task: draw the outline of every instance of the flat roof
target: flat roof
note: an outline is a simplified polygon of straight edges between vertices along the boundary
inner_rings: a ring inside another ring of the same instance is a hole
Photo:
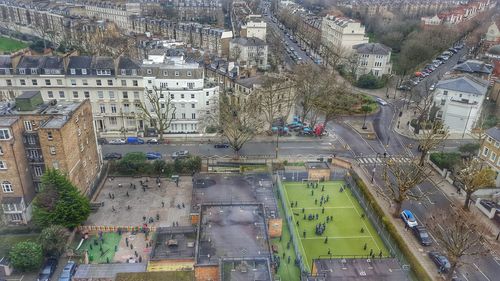
[[[212,205],[202,205],[199,227],[197,253],[197,264],[204,265],[219,264],[219,258],[270,258],[270,251],[263,208],[262,204],[254,204],[220,205],[214,204]]]
[[[168,272],[152,272],[130,273],[117,273],[115,281],[163,281],[167,280],[184,281],[194,281],[195,279],[194,275],[194,271],[172,271]]]
[[[114,279],[117,273],[138,272],[145,272],[147,264],[143,263],[115,263],[113,264],[83,264],[79,265],[75,274],[73,278],[84,278],[88,279],[93,278],[110,278]]]
[[[150,260],[179,259],[185,258],[188,259],[190,258],[194,260],[195,255],[196,237],[196,227],[188,226],[186,227],[159,227],[156,232],[156,237],[154,245],[150,255]],[[174,245],[168,245],[169,241]]]
[[[316,259],[313,261],[318,270],[318,277],[308,277],[307,281],[334,281],[338,280],[351,281],[364,281],[368,280],[373,281],[401,281],[410,280],[407,276],[409,272],[402,269],[397,260],[393,258],[371,259],[370,260],[364,259],[348,258],[350,259]]]
[[[277,203],[272,189],[273,183],[270,173],[229,174],[223,174],[202,173],[194,175],[193,184],[191,212],[199,213],[201,204],[216,203],[263,203],[266,215],[272,217],[278,216],[277,209]]]
[[[254,280],[263,281],[272,281],[272,278],[270,266],[269,259],[245,259],[241,260],[222,260],[221,264],[222,270],[221,269],[222,275],[221,273],[222,278],[221,281],[256,281]]]

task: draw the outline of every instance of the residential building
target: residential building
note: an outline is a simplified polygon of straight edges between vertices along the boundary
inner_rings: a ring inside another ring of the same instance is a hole
[[[364,74],[370,73],[378,77],[382,77],[384,75],[390,74],[392,69],[391,58],[391,48],[379,43],[363,43],[365,44],[354,45],[353,48],[355,52],[358,62],[356,70],[356,76],[358,77]]]
[[[0,197],[5,221],[10,224],[24,224],[31,220],[32,206],[32,200],[41,187],[40,183],[43,173],[49,168],[58,169],[65,173],[73,184],[84,194],[88,195],[97,185],[95,180],[101,169],[102,161],[98,149],[93,122],[91,106],[88,100],[81,102],[56,102],[44,103],[40,91],[25,91],[13,101],[3,102],[0,106],[0,160],[1,188]]]
[[[91,0],[87,1],[80,1],[83,3],[88,17],[101,20],[114,22],[118,27],[124,31],[129,31],[131,26],[131,22],[134,17],[141,15],[141,8],[140,3],[136,2],[126,3],[119,3],[104,1],[94,1]]]
[[[468,76],[448,79],[439,81],[436,86],[434,101],[434,105],[439,108],[436,114],[436,118],[442,120],[445,127],[452,133],[460,133],[464,134],[469,132],[478,125],[481,110],[486,94],[488,85],[487,81]]]
[[[490,26],[489,26],[485,36],[485,41],[493,42],[498,43],[500,42],[500,31],[498,26],[496,22],[494,20]]]
[[[365,27],[358,21],[348,18],[329,15],[323,18],[321,26],[321,42],[323,46],[332,47],[339,51],[344,51],[347,53],[352,53],[353,51],[352,47],[359,44],[368,43],[368,38],[365,34]]]
[[[254,37],[266,42],[266,34],[267,24],[261,16],[250,15],[247,18],[246,24],[241,27],[240,34],[241,37],[248,37],[246,38]]]
[[[484,80],[489,80],[493,70],[493,66],[482,61],[476,60],[469,60],[457,65],[452,68],[451,75],[459,74],[457,75],[468,74],[480,78]]]
[[[172,8],[177,12],[177,16],[180,21],[187,21],[198,22],[206,24],[214,24],[218,26],[224,26],[224,18],[223,5],[222,1],[218,0],[175,0],[173,1],[169,1]]]
[[[239,37],[231,40],[229,46],[229,57],[234,60],[241,65],[246,65],[244,66],[250,67],[254,66],[260,68],[268,68],[268,62],[267,60],[268,56],[268,47],[266,43],[260,39],[254,37],[246,38]]]
[[[203,127],[201,123],[203,117],[218,101],[219,87],[205,78],[203,65],[202,67],[196,62],[190,62],[186,61],[183,54],[180,53],[175,55],[167,56],[167,54],[150,56],[142,64],[141,69],[145,90],[151,92],[156,90],[160,97],[160,102],[165,103],[171,102],[177,110],[171,115],[172,121],[167,133],[192,133],[201,131]],[[151,106],[146,99],[146,106]]]
[[[91,103],[97,131],[103,136],[121,134],[135,134],[144,129],[144,123],[138,118],[138,104],[143,102],[143,79],[140,73],[140,65],[128,58],[122,57],[115,59],[108,57],[71,56],[67,57],[47,56],[0,56],[0,100],[11,100],[26,91],[39,91],[46,102],[52,100],[77,102],[89,99]]]
[[[500,175],[499,177],[500,169],[500,129],[497,125],[485,131],[485,138],[482,140],[479,152],[479,157],[486,162],[491,169],[496,172],[495,181],[495,186],[500,188]]]

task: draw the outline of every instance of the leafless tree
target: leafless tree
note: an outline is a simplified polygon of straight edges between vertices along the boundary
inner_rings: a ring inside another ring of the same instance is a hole
[[[293,76],[294,78],[297,100],[300,112],[299,116],[301,121],[304,123],[307,117],[311,124],[315,124],[318,116],[318,112],[314,110],[315,101],[320,92],[329,88],[330,81],[325,74],[326,69],[315,67],[311,65],[298,65],[294,70]]]
[[[494,186],[495,173],[488,165],[484,163],[482,159],[478,158],[474,158],[470,159],[464,160],[461,168],[457,173],[456,177],[458,181],[461,188],[465,193],[465,200],[463,208],[466,210],[469,210],[470,201],[473,193],[480,189]]]
[[[427,226],[443,250],[450,263],[450,268],[446,275],[446,280],[452,280],[455,270],[459,267],[464,264],[464,257],[475,257],[489,253],[489,247],[486,245],[487,241],[485,238],[486,229],[481,225],[477,224],[477,220],[473,214],[459,209],[452,209],[452,213],[447,209],[445,210],[439,210],[432,213],[427,220]]]
[[[325,64],[333,68],[334,70],[339,65],[343,63],[346,58],[347,58],[351,55],[350,51],[343,47],[338,47],[333,45],[326,42],[322,42],[321,47],[321,53]]]
[[[424,167],[426,158],[429,152],[437,147],[441,144],[448,138],[449,134],[448,128],[447,130],[440,121],[434,120],[436,121],[424,121],[417,124],[420,128],[418,139],[419,150],[421,153],[419,161],[419,166]]]
[[[237,45],[236,45],[232,47],[230,51],[230,57],[228,58],[235,60],[237,62],[241,61],[240,60],[241,55],[242,51],[240,47]]]
[[[145,103],[138,103],[140,112],[139,117],[152,125],[157,131],[159,135],[159,139],[163,141],[163,136],[165,132],[169,129],[172,121],[174,119],[176,108],[169,94],[167,94],[160,88],[154,87],[151,89],[147,89],[144,94],[145,96]]]
[[[320,89],[319,94],[315,97],[313,106],[316,111],[322,114],[324,118],[324,124],[325,129],[328,122],[332,121],[338,117],[344,115],[348,114],[352,110],[353,106],[357,104],[359,100],[351,93],[346,85],[329,82],[325,81]]]
[[[273,29],[270,29],[268,33],[267,34],[267,41],[269,45],[270,56],[271,60],[271,65],[274,70],[278,69],[280,65],[282,65],[285,60],[285,45],[284,45],[282,40],[278,33]]]

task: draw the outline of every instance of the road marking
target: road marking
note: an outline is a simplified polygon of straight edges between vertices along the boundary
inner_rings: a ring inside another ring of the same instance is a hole
[[[469,280],[464,273],[461,273],[462,277],[463,276],[466,281],[470,281]]]
[[[304,210],[321,209],[321,208],[328,209],[351,209],[355,207],[352,206],[345,206],[341,207],[318,207],[302,208],[298,207],[296,208],[292,208],[292,210],[299,210],[304,209]]]
[[[493,260],[498,264],[496,265],[500,265],[500,263],[497,261],[500,260],[498,257],[493,257]]]
[[[489,279],[488,277],[484,272],[480,270],[478,266],[474,263],[473,264],[480,273],[489,281],[491,281],[490,277]]]
[[[367,238],[374,238],[371,236],[330,236],[326,237],[326,236],[324,237],[318,237],[306,238],[302,238],[302,240],[322,239],[324,240],[324,238],[335,239],[350,239]]]

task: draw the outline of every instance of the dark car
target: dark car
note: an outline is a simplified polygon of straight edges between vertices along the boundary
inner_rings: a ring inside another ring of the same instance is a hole
[[[107,139],[103,138],[99,138],[97,139],[98,143],[99,144],[101,145],[105,144],[109,144],[108,143]]]
[[[439,269],[440,272],[447,272],[450,270],[451,266],[451,265],[447,257],[436,251],[432,251],[428,253],[428,254],[431,259],[436,265]]]
[[[38,276],[37,281],[49,281],[53,274],[54,274],[57,263],[57,259],[53,258],[49,258],[44,264]]]
[[[149,139],[145,142],[148,144],[159,144],[159,141],[156,139]]]
[[[60,276],[59,281],[70,281],[73,275],[75,274],[76,270],[76,263],[73,261],[69,261],[65,266]]]
[[[222,142],[214,144],[214,148],[229,148],[229,144],[225,142]]]
[[[162,157],[160,153],[158,152],[149,152],[147,153],[146,154],[146,158],[149,160],[154,160],[161,159]]]
[[[432,241],[429,234],[424,226],[418,225],[414,227],[413,226],[412,231],[413,233],[419,241],[421,245],[426,246],[430,246],[432,243]]]
[[[108,153],[104,155],[104,160],[118,160],[122,158],[122,154],[118,153]]]

